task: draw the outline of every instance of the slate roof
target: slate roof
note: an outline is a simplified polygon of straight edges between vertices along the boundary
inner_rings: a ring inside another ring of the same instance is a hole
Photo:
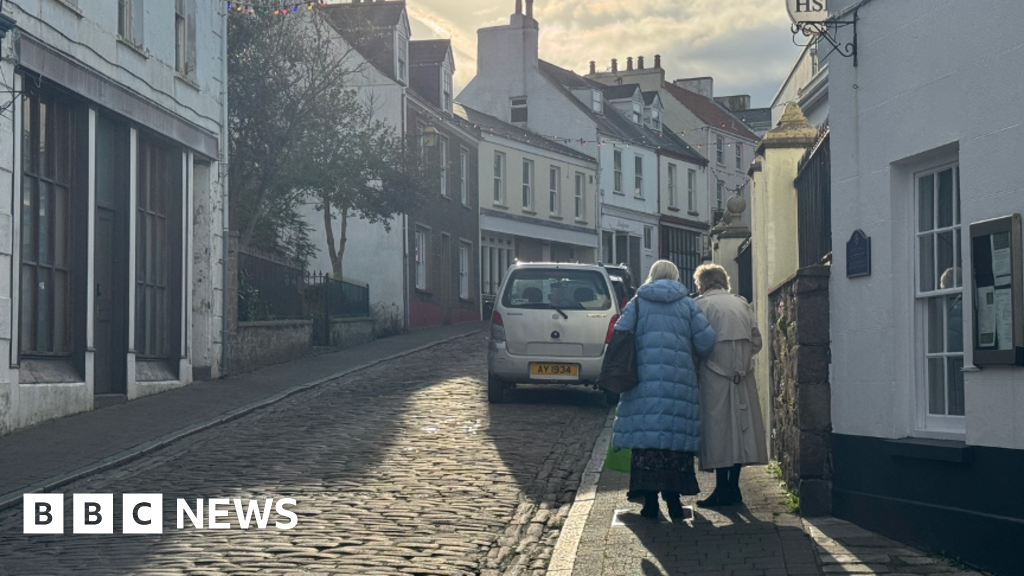
[[[604,86],[603,91],[606,99],[610,101],[615,100],[631,99],[636,91],[639,89],[639,85],[634,83],[635,84],[631,84],[608,86]]]
[[[327,4],[322,8],[340,30],[350,30],[371,29],[393,27],[398,25],[405,10],[405,0],[389,0],[388,1],[366,2],[358,4],[346,3]]]
[[[409,65],[413,66],[426,64],[430,65],[443,63],[448,54],[451,49],[451,40],[419,40],[409,42]]]
[[[561,90],[567,99],[577,105],[598,126],[598,131],[608,136],[621,139],[628,143],[639,144],[691,160],[695,163],[707,165],[706,158],[687,144],[677,135],[666,128],[660,133],[633,122],[612,106],[604,105],[604,114],[596,114],[590,107],[579,100],[571,91],[577,89],[595,89],[601,91],[608,100],[607,91],[613,88],[585,78],[569,70],[564,69],[540,59],[539,70],[556,88]]]
[[[592,163],[596,162],[594,158],[561,144],[537,134],[505,122],[497,118],[457,103],[454,106],[455,115],[473,124],[482,134],[493,133],[499,136],[538,147]]]
[[[666,81],[663,86],[666,91],[674,97],[706,124],[735,135],[753,141],[759,140],[758,136],[751,132],[744,123],[719,104],[710,99]]]
[[[649,106],[653,104],[656,98],[660,97],[659,96],[658,92],[652,92],[643,92],[642,94],[644,98],[645,105]]]

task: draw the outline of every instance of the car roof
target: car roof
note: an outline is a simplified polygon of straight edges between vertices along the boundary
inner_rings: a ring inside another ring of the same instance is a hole
[[[570,263],[550,263],[532,262],[530,263],[516,263],[514,268],[521,269],[564,269],[599,270],[604,270],[604,267],[594,264]]]

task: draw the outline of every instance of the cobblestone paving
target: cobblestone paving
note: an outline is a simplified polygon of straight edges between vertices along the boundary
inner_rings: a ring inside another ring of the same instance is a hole
[[[486,402],[484,337],[475,335],[361,372],[184,440],[145,458],[65,487],[65,535],[22,535],[22,509],[0,513],[0,575],[45,574],[104,574],[189,575],[299,574],[542,575],[607,412],[601,394],[582,390],[531,388],[517,390],[511,403],[490,407]],[[231,530],[193,529],[176,530],[175,499],[236,498],[295,498],[299,524],[291,531],[273,530],[274,514],[267,530],[241,530],[230,505]],[[114,535],[75,535],[71,533],[71,493],[115,493]],[[164,493],[163,535],[121,535],[120,493]]]

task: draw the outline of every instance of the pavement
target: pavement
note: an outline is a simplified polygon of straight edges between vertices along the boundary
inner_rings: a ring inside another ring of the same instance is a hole
[[[708,496],[715,486],[714,474],[697,471],[702,495],[683,498],[684,507],[689,505],[689,519],[681,523],[671,523],[663,501],[658,521],[639,516],[640,506],[625,499],[630,477],[625,473],[602,469],[611,435],[612,420],[610,416],[594,447],[579,490],[555,548],[546,576],[829,576],[837,574],[903,576],[983,576],[979,573],[948,559],[930,555],[833,517],[803,518],[789,511],[785,489],[765,466],[745,467],[740,479],[744,504],[714,509],[695,508],[694,501]]]
[[[487,323],[480,322],[420,330],[333,353],[310,357],[236,376],[197,383],[175,390],[47,422],[0,437],[0,510],[20,505],[22,493],[51,491],[72,480],[98,472],[161,448],[178,439],[238,417],[266,404],[357,370],[485,329]]]

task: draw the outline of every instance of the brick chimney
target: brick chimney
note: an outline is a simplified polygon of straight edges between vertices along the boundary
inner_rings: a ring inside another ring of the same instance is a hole
[[[633,67],[633,58],[631,57],[627,57],[627,66],[626,70],[631,72],[634,68]]]
[[[515,10],[515,14],[522,14],[523,12],[523,0],[516,0]]]
[[[662,55],[659,54],[655,55],[654,65],[654,68],[659,69],[661,68],[661,56]]]
[[[637,69],[640,70],[644,70],[644,56],[638,56],[637,61]]]
[[[526,17],[532,19],[533,17],[533,8],[534,0],[526,0]]]
[[[618,66],[617,59],[612,58],[611,63],[611,71],[613,72],[617,72],[618,70]]]
[[[589,70],[590,68],[590,74],[592,75],[596,74],[596,61],[590,61],[590,65]]]

